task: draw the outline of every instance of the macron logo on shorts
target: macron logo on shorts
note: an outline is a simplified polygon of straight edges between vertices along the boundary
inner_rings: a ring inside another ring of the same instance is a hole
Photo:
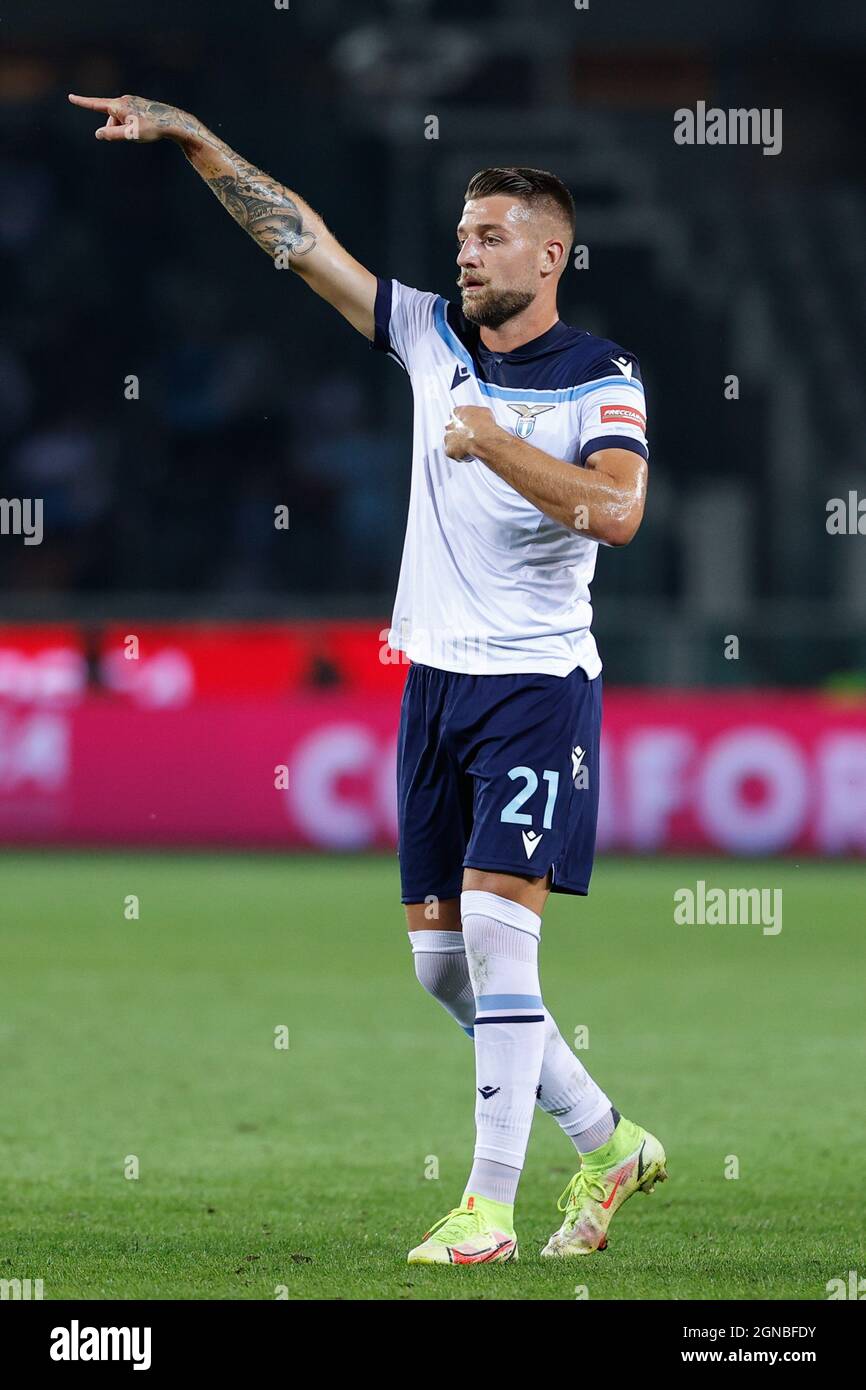
[[[535,850],[543,837],[542,834],[531,831],[523,831],[522,836],[523,842],[527,858],[531,858]]]

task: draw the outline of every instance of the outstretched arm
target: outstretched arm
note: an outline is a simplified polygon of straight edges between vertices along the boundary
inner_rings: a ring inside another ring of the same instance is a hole
[[[357,330],[372,340],[374,336],[374,312],[377,278],[350,255],[328,229],[319,215],[297,194],[242,158],[191,114],[172,106],[129,95],[116,98],[82,97],[70,93],[69,100],[76,105],[105,114],[107,122],[95,132],[100,140],[148,143],[162,138],[174,141],[230,214],[272,258],[277,268],[291,268],[321,297],[336,308]]]

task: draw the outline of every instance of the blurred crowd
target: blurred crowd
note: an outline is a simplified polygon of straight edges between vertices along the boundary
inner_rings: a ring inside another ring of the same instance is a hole
[[[377,408],[376,376],[398,370],[385,362],[286,270],[278,272],[221,210],[175,148],[107,148],[92,140],[98,120],[65,104],[64,94],[53,91],[6,116],[10,134],[0,166],[0,496],[44,498],[45,544],[35,547],[0,545],[0,582],[5,590],[99,593],[122,591],[230,594],[385,592],[393,585],[399,563],[407,454],[406,441]],[[274,508],[289,508],[289,530],[274,527]]]
[[[45,617],[69,602],[122,611],[132,593],[146,612],[254,615],[297,602],[299,611],[386,612],[398,572],[411,461],[411,392],[405,376],[285,270],[279,272],[222,210],[174,146],[104,146],[92,139],[99,118],[68,106],[65,91],[144,94],[191,109],[242,153],[307,198],[352,252],[374,272],[455,297],[454,234],[464,180],[486,162],[538,162],[557,170],[574,189],[590,269],[563,278],[560,310],[565,321],[617,341],[640,357],[649,403],[652,493],[639,544],[598,560],[604,600],[617,609],[623,669],[656,678],[681,660],[681,678],[700,669],[717,679],[720,636],[756,617],[752,675],[802,676],[802,632],[809,627],[827,672],[847,666],[862,583],[853,545],[826,539],[825,499],[845,495],[861,475],[863,408],[856,370],[866,338],[862,280],[866,210],[856,137],[863,109],[858,57],[793,50],[782,64],[772,48],[711,41],[703,57],[681,42],[669,61],[649,43],[627,50],[581,41],[606,15],[558,15],[562,45],[526,20],[518,0],[493,0],[483,20],[464,17],[462,5],[386,0],[347,10],[334,0],[281,16],[260,10],[241,35],[233,6],[154,3],[154,23],[106,4],[89,28],[86,14],[26,34],[0,64],[0,497],[42,497],[46,541],[29,548],[0,537],[0,591],[12,616],[31,595]],[[746,104],[758,93],[785,110],[785,153],[768,160],[757,150],[682,150],[671,138],[671,110],[698,92]],[[441,144],[425,140],[426,111],[442,116]],[[676,25],[701,25],[684,2]],[[289,529],[274,526],[275,508],[288,508]],[[783,633],[773,603],[791,604]],[[684,617],[695,622],[694,635],[680,641]]]

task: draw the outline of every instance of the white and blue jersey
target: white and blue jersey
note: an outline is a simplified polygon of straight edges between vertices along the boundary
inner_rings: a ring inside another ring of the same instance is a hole
[[[590,454],[606,448],[627,449],[647,458],[645,404],[637,359],[618,345],[558,322],[544,334],[508,353],[491,352],[455,303],[380,277],[375,310],[375,346],[396,359],[411,378],[415,404],[411,496],[402,564],[389,642],[413,661],[403,696],[397,759],[399,847],[403,902],[457,898],[465,867],[539,878],[550,874],[553,891],[585,895],[589,888],[597,824],[602,667],[591,630],[590,586],[595,568],[597,541],[548,517],[478,460],[451,460],[443,446],[446,423],[457,405],[479,405],[491,409],[498,423],[556,458],[582,466]]]
[[[415,661],[445,670],[474,674],[541,673],[564,676],[579,665],[592,679],[602,668],[591,629],[590,587],[596,563],[597,541],[545,515],[478,460],[458,461],[447,457],[443,445],[446,423],[457,405],[479,405],[491,409],[498,423],[556,458],[582,465],[591,453],[606,448],[628,449],[647,458],[645,400],[637,359],[614,343],[558,322],[540,337],[508,353],[494,353],[482,345],[479,332],[455,303],[380,277],[376,299],[374,344],[397,360],[411,379],[415,405],[411,493],[402,563],[389,641]]]

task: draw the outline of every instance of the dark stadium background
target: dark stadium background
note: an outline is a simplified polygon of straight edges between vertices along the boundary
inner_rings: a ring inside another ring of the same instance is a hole
[[[599,560],[598,627],[611,680],[798,684],[863,670],[866,653],[866,547],[826,536],[825,501],[861,484],[866,405],[862,382],[866,326],[863,64],[866,14],[847,4],[599,4],[582,13],[565,3],[490,2],[473,22],[458,2],[267,4],[35,4],[3,10],[0,254],[2,258],[2,492],[43,486],[49,540],[40,548],[0,547],[4,617],[387,614],[399,563],[409,458],[410,392],[406,380],[288,274],[281,277],[216,204],[175,147],[100,149],[92,117],[66,107],[66,90],[151,94],[192,110],[236,148],[308,198],[353,253],[377,272],[454,295],[453,233],[467,176],[487,163],[549,165],[570,183],[578,204],[578,240],[590,245],[590,270],[565,275],[561,311],[565,320],[613,336],[641,356],[651,409],[652,497],[639,544]],[[678,148],[672,141],[672,111],[702,98],[715,105],[784,108],[784,152],[775,158],[751,148]],[[273,497],[291,505],[290,543],[266,525]],[[720,633],[748,634],[738,663],[719,661]],[[141,401],[127,403],[118,384],[128,371],[142,376]],[[739,374],[740,401],[724,400],[725,374]],[[423,117],[439,115],[439,140],[423,139]]]

